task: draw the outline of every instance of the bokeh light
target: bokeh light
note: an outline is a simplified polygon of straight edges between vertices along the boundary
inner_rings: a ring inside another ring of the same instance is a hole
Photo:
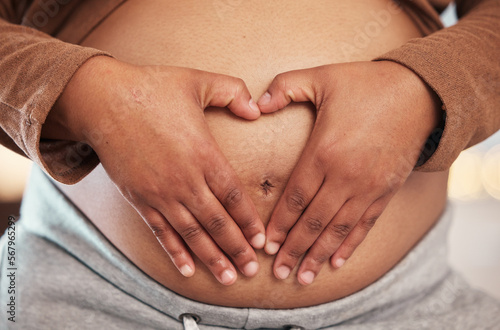
[[[500,200],[500,145],[497,145],[489,150],[485,155],[482,164],[482,182],[485,189],[489,195],[499,200]]]
[[[15,202],[21,199],[24,188],[31,166],[32,162],[26,158],[19,155],[9,150],[2,146],[0,146],[0,202],[8,203],[9,202]]]
[[[482,167],[482,154],[477,151],[471,150],[463,151],[450,169],[450,178],[448,186],[449,193],[449,197],[458,200],[469,200],[481,198],[486,196],[486,193],[482,183],[481,171]]]
[[[449,192],[449,197],[456,200],[467,201],[492,197],[500,201],[500,145],[495,145],[486,150],[473,148],[462,152],[453,165],[450,170],[450,178],[448,186]]]

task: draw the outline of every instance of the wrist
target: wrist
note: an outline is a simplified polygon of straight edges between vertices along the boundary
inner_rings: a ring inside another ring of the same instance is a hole
[[[86,61],[75,73],[59,97],[50,111],[42,128],[42,138],[86,142],[86,129],[92,125],[98,112],[96,110],[96,103],[101,102],[107,90],[105,77],[109,72],[113,64],[118,61],[107,56],[95,56]]]
[[[391,65],[397,73],[398,81],[403,89],[399,90],[401,97],[404,95],[408,97],[407,103],[412,109],[412,117],[408,119],[411,127],[415,130],[414,141],[415,145],[419,150],[420,154],[416,162],[416,166],[421,166],[432,156],[438,145],[444,128],[446,114],[443,110],[443,105],[441,100],[437,93],[418,75],[410,69],[400,64],[390,61],[382,61]]]
[[[437,128],[441,126],[443,117],[442,102],[440,98],[434,90],[418,75],[410,69],[398,63],[390,61],[380,61],[379,63],[386,63],[391,66],[391,71],[394,75],[399,87],[397,98],[402,97],[408,98],[405,103],[412,108],[412,118],[408,118],[419,132],[422,137],[426,138]]]

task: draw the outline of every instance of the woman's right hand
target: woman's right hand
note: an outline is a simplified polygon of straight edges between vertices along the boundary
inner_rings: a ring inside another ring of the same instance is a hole
[[[256,255],[249,242],[257,249],[263,248],[265,241],[265,229],[255,207],[238,178],[210,133],[204,115],[204,109],[209,106],[228,107],[234,114],[249,120],[259,118],[260,112],[243,81],[237,78],[192,69],[163,66],[135,66],[99,55],[87,61],[76,73],[49,115],[47,127],[61,127],[60,132],[67,130],[66,139],[86,142],[95,150],[104,168],[125,199],[134,207],[148,225],[175,265],[184,276],[193,276],[195,268],[189,249],[206,265],[220,283],[227,285],[234,283],[237,277],[233,263],[246,276],[255,276],[259,267]]]

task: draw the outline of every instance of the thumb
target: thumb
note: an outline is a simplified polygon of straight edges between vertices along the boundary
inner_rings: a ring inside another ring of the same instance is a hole
[[[276,111],[283,108],[292,102],[305,102],[310,101],[315,104],[316,98],[314,83],[314,78],[317,68],[308,69],[291,71],[279,74],[274,78],[266,92],[259,99],[257,103],[262,113],[268,113]]]
[[[239,78],[217,74],[210,74],[210,78],[206,83],[204,90],[204,108],[209,106],[222,107],[227,107],[231,112],[240,117],[249,120],[253,120],[259,118],[261,113],[259,108],[254,100],[253,100],[247,87],[243,80]]]

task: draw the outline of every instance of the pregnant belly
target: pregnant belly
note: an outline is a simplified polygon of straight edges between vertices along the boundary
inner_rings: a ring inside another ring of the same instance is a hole
[[[111,14],[82,44],[108,51],[118,59],[132,63],[184,66],[241,77],[255,98],[262,94],[274,76],[280,72],[332,63],[370,59],[400,45],[410,38],[420,36],[410,19],[389,0],[317,1],[194,1],[130,0]],[[135,264],[154,279],[175,292],[195,300],[221,305],[242,307],[285,308],[313,305],[337,299],[357,291],[372,283],[397,263],[437,220],[445,204],[447,173],[414,173],[393,199],[368,236],[344,267],[337,271],[326,264],[314,283],[306,287],[299,285],[294,275],[283,281],[275,280],[271,269],[274,258],[257,250],[261,269],[255,278],[240,276],[234,286],[221,286],[198,260],[196,275],[185,279],[177,271],[144,222],[118,192],[102,168],[98,167],[78,185],[60,187],[115,246]],[[294,104],[277,113],[264,116],[253,122],[239,120],[223,109],[208,109],[205,114],[211,131],[252,198],[262,219],[266,223],[303,149],[314,124],[314,110],[310,104]]]

